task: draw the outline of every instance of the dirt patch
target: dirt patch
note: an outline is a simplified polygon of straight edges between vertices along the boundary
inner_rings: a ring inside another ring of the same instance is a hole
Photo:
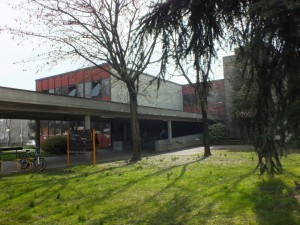
[[[294,198],[298,201],[300,201],[300,194],[296,194],[298,195],[294,195]]]

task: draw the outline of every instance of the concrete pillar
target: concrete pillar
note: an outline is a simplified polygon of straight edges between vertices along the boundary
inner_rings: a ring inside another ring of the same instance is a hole
[[[123,124],[123,135],[124,139],[122,140],[127,141],[127,124],[125,121]]]
[[[168,139],[169,143],[172,143],[172,122],[170,119],[168,122]]]
[[[91,128],[90,115],[85,115],[84,120],[84,129],[86,130],[90,130]]]
[[[36,147],[38,150],[39,152],[40,148],[40,120],[35,120],[36,125],[35,128],[35,135]]]

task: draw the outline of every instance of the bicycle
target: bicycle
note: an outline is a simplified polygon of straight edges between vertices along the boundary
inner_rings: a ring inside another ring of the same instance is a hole
[[[17,167],[19,168],[19,171],[22,170],[32,169],[37,172],[43,171],[46,167],[46,161],[42,156],[41,158],[40,150],[37,148],[36,147],[34,154],[30,153],[30,150],[26,150],[26,153],[21,154],[20,157],[21,158],[16,159],[17,163]]]

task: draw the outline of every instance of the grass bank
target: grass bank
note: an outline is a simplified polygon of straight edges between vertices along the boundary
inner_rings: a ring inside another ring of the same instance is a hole
[[[49,170],[39,174],[35,173],[27,173],[0,177],[0,224],[130,224],[164,224],[168,225],[209,224],[300,224],[300,190],[296,190],[294,181],[300,182],[300,153],[295,152],[282,159],[285,170],[284,174],[271,178],[253,173],[256,163],[256,155],[247,149],[225,149],[213,150],[213,156],[203,159],[201,155],[183,156],[157,156],[145,158],[140,162],[132,164],[122,161],[102,164],[95,166],[79,166],[58,170]]]

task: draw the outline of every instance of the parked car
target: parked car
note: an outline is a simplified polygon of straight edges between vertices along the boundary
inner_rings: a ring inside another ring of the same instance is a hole
[[[35,140],[28,140],[25,145],[28,146],[34,146],[35,148],[36,144]]]

